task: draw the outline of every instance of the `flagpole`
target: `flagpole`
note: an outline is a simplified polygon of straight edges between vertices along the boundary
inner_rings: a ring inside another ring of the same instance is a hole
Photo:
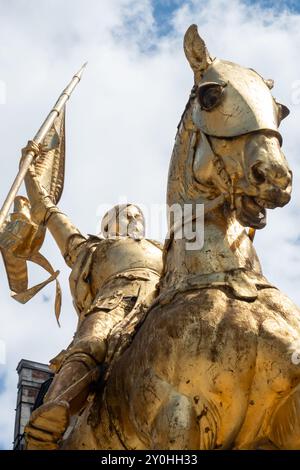
[[[50,130],[55,120],[60,114],[65,105],[81,78],[83,71],[87,64],[86,62],[73,77],[69,84],[63,91],[33,139],[33,143],[38,145],[42,143],[49,130]],[[34,149],[30,149],[22,160],[21,166],[8,194],[4,202],[0,211],[0,229],[6,219],[12,204],[25,177],[29,167],[33,161],[36,154]]]

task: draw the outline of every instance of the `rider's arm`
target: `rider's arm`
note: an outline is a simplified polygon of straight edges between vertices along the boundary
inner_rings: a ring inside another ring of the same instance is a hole
[[[83,245],[86,241],[86,237],[82,235],[80,231],[73,225],[67,216],[63,213],[54,205],[53,208],[48,211],[45,222],[57,244],[68,266],[72,268],[78,256],[78,254]]]
[[[26,187],[31,206],[31,213],[33,221],[38,224],[44,224],[47,226],[55,240],[65,260],[69,267],[72,267],[82,246],[86,242],[86,238],[80,232],[71,222],[67,216],[54,204],[44,187],[40,184],[33,165],[29,169],[25,179]]]

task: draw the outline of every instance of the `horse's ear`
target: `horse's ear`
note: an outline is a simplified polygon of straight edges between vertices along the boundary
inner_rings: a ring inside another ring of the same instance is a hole
[[[199,36],[197,26],[193,24],[188,29],[185,34],[184,39],[184,51],[187,58],[194,72],[195,78],[195,83],[199,82],[203,74],[209,65],[212,61],[207,50],[205,43],[201,37]]]

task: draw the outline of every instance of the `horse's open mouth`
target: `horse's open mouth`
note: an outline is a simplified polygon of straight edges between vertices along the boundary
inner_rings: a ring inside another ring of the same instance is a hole
[[[261,229],[265,227],[266,223],[266,208],[270,208],[271,203],[261,199],[245,195],[236,198],[236,214],[239,221],[243,226],[247,227],[251,227],[257,229]]]

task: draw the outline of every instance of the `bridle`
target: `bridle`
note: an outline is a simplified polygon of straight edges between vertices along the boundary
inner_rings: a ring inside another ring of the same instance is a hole
[[[211,140],[211,136],[196,128],[192,131],[197,134],[203,134],[206,138],[212,154],[212,162],[216,172],[223,182],[227,190],[216,197],[207,201],[206,203],[201,202],[204,206],[204,215],[221,206],[226,200],[230,202],[230,206],[231,210],[235,211],[235,202],[234,198],[235,190],[235,177],[232,178],[225,167],[223,159],[220,155],[216,153],[212,146]],[[189,98],[178,125],[177,130],[179,131],[181,124],[183,123],[188,111],[192,105],[193,102],[196,97],[196,93],[198,89],[198,85],[193,85]],[[190,223],[198,219],[197,215],[194,214],[184,220],[185,221],[178,221],[172,228],[169,234],[170,240],[173,238],[177,231],[182,229],[186,223]],[[256,230],[252,228],[249,228],[248,236],[253,242]],[[197,200],[192,202],[197,203]]]

